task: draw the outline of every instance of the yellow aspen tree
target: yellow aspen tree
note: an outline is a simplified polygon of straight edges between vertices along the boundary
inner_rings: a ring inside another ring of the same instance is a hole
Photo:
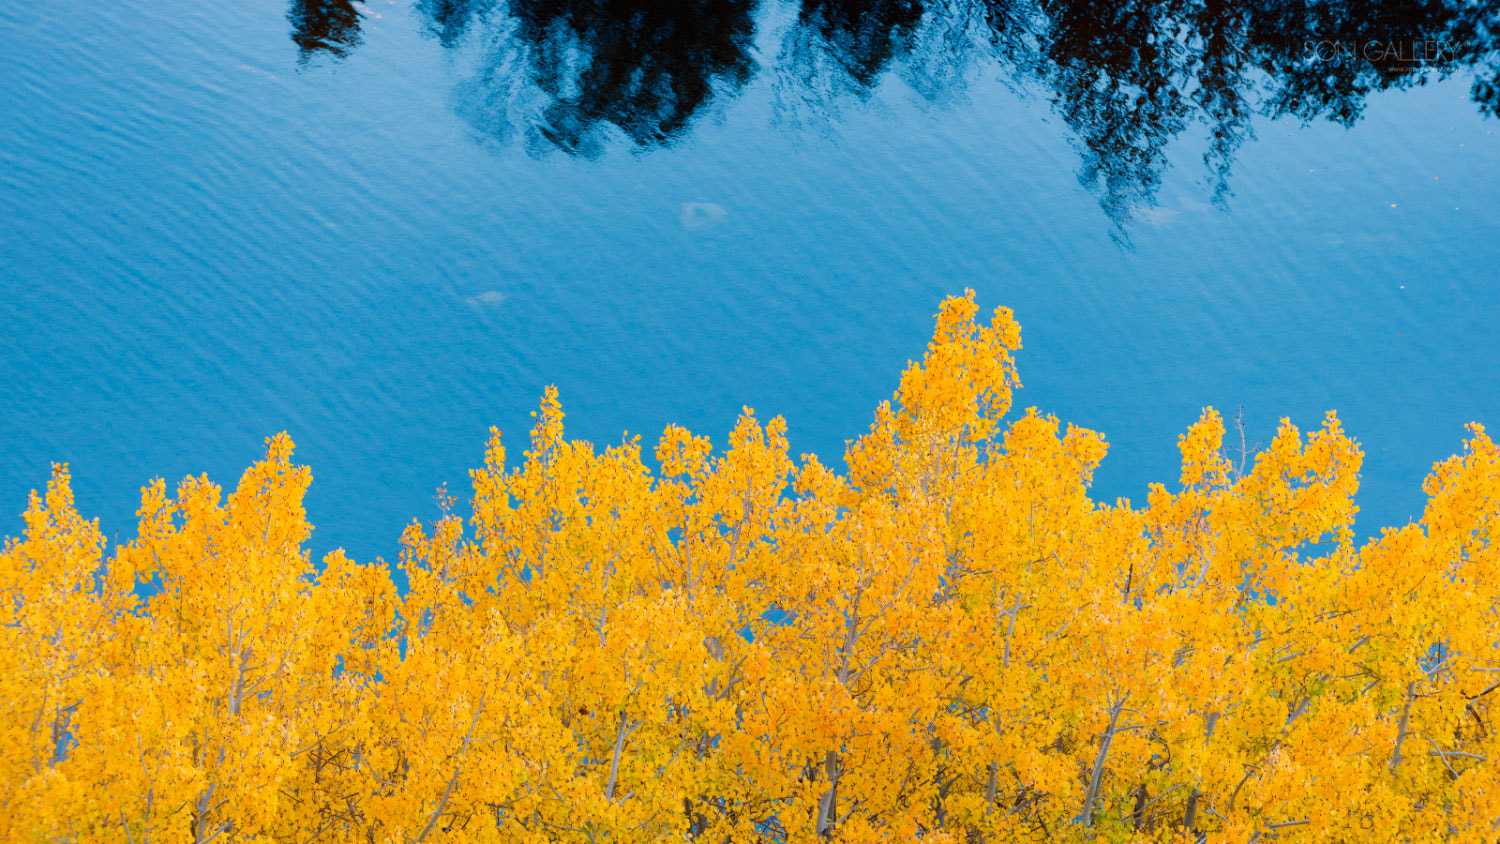
[[[84,715],[122,691],[108,682],[119,619],[132,608],[131,580],[104,572],[105,541],[96,522],[84,520],[76,510],[67,465],[56,465],[44,496],[33,493],[24,517],[26,527],[22,540],[8,542],[0,555],[0,838],[23,841],[52,835],[67,841],[88,834],[89,817],[79,817],[79,805],[86,802],[94,784],[77,772],[80,722]]]

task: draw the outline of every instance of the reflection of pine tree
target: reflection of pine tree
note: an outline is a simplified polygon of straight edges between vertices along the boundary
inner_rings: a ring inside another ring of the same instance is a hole
[[[436,37],[445,48],[453,48],[460,44],[471,23],[476,19],[482,17],[494,7],[496,0],[419,0],[417,7],[426,19],[428,33]]]
[[[598,153],[598,131],[606,124],[616,127],[638,146],[669,145],[717,95],[735,93],[752,78],[756,66],[750,56],[754,27],[752,0],[703,0],[675,3],[645,3],[632,0],[516,0],[511,8],[519,23],[517,35],[528,43],[531,80],[549,99],[532,138],[568,151],[586,155]]]
[[[790,54],[786,56],[800,68],[810,71],[820,58],[815,54],[821,52],[826,61],[848,77],[848,83],[858,90],[867,90],[877,84],[881,76],[892,64],[909,56],[913,49],[916,30],[926,10],[922,0],[806,0],[802,5],[797,35],[789,45]]]
[[[338,59],[346,58],[361,42],[359,0],[294,0],[287,14],[292,27],[291,36],[299,51],[299,63],[306,63],[321,52]]]
[[[1013,68],[1051,92],[1057,109],[1077,137],[1083,161],[1079,180],[1097,193],[1106,213],[1119,225],[1153,202],[1168,161],[1166,146],[1186,133],[1205,129],[1207,147],[1203,154],[1216,202],[1227,199],[1232,162],[1240,145],[1253,136],[1251,120],[1256,114],[1309,121],[1325,118],[1348,126],[1357,121],[1369,94],[1414,85],[1468,68],[1484,68],[1473,94],[1482,107],[1493,111],[1497,90],[1483,79],[1500,77],[1500,10],[1464,0],[1392,0],[1371,4],[1331,2],[1211,2],[1207,0],[1145,0],[1107,3],[1090,0],[990,0],[992,19],[1025,25],[1025,37],[996,38]],[[1380,56],[1336,62],[1319,61],[1309,55],[1307,44],[1325,40],[1348,44],[1437,42],[1443,48],[1413,61]]]

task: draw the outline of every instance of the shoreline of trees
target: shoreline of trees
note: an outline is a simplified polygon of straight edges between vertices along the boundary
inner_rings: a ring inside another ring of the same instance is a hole
[[[1423,519],[1357,546],[1352,529],[1361,452],[1332,413],[1308,435],[1284,420],[1274,440],[1248,461],[1227,456],[1223,418],[1210,408],[1182,437],[1179,490],[1154,485],[1144,505],[1092,502],[1087,487],[1107,448],[1102,436],[1029,410],[1008,421],[1021,330],[1005,308],[979,324],[972,293],[945,301],[924,360],[910,365],[866,434],[848,445],[846,473],[788,454],[784,422],[745,412],[722,449],[675,426],[662,434],[649,469],[638,438],[603,450],[565,438],[557,394],[547,391],[521,462],[510,468],[497,431],[473,480],[473,516],[408,527],[399,564],[411,587],[399,595],[385,565],[355,563],[338,550],[314,564],[301,500],[312,478],[281,434],[228,496],[205,476],[143,489],[138,537],[109,554],[96,524],[76,513],[66,466],[29,505],[24,534],[0,555],[0,840],[73,842],[706,842],[1495,841],[1500,818],[1491,703],[1500,684],[1496,607],[1500,597],[1500,451],[1476,423],[1463,452],[1433,467]]]

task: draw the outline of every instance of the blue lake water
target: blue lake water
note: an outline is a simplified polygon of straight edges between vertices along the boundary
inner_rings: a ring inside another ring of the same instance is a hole
[[[1095,496],[1143,498],[1149,481],[1176,482],[1176,437],[1206,405],[1243,410],[1251,439],[1268,437],[1283,415],[1310,429],[1333,407],[1365,447],[1361,531],[1418,517],[1423,474],[1460,447],[1467,421],[1500,422],[1500,122],[1494,118],[1500,15],[1471,4],[1370,5],[1356,22],[1309,3],[1204,18],[1203,6],[1154,4],[693,3],[311,0],[221,5],[171,1],[0,3],[0,368],[8,394],[0,425],[0,534],[18,534],[27,490],[44,485],[51,461],[70,461],[81,508],[126,540],[144,482],[204,472],[230,486],[272,433],[287,429],[316,477],[308,499],[316,555],[341,545],[358,558],[393,557],[405,522],[435,517],[439,483],[462,496],[493,424],[518,454],[543,385],[559,386],[571,434],[603,444],[679,422],[722,443],[742,404],[788,420],[794,450],[837,459],[927,340],[939,299],[972,286],[984,310],[1008,304],[1024,326],[1018,401],[1106,433],[1111,446]],[[1338,55],[1371,42],[1428,45],[1426,55]]]

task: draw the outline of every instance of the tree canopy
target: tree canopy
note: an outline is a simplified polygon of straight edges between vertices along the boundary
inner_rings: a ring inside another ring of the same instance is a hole
[[[1353,529],[1361,450],[1332,413],[1306,434],[1285,420],[1267,448],[1246,457],[1225,446],[1225,420],[1211,408],[1179,439],[1183,468],[1174,489],[1155,484],[1143,504],[1092,501],[1089,481],[1107,451],[1103,436],[1028,409],[1009,420],[1021,331],[1007,309],[979,323],[972,293],[943,302],[930,346],[846,454],[846,472],[789,453],[785,422],[744,412],[723,446],[670,426],[648,460],[637,437],[604,449],[566,438],[556,391],[546,391],[525,453],[512,465],[496,431],[473,478],[472,514],[407,527],[399,563],[410,587],[398,592],[388,568],[333,553],[314,564],[302,498],[312,479],[280,434],[228,495],[205,476],[143,489],[137,538],[113,550],[75,507],[66,465],[29,501],[23,534],[0,553],[0,840],[24,842],[760,842],[1495,841],[1500,810],[1492,704],[1500,679],[1494,612],[1500,595],[1500,451],[1476,423],[1461,453],[1433,467],[1423,519],[1358,545]]]

